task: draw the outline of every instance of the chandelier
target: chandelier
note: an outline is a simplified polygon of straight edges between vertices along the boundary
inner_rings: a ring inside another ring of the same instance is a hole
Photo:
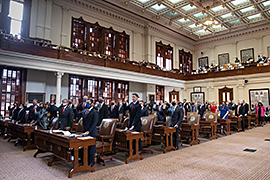
[[[214,18],[210,18],[209,15],[206,20],[202,23],[199,25],[203,26],[204,30],[205,29],[209,27],[212,27],[218,24],[218,20],[217,22]]]
[[[213,6],[214,2],[214,0],[200,0],[200,2],[204,8],[206,8],[208,10]]]

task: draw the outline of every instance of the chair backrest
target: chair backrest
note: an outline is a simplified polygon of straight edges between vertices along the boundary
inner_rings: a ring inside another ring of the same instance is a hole
[[[158,120],[157,116],[152,114],[148,116],[152,118],[153,118],[153,125],[155,125],[157,120]]]
[[[57,129],[58,119],[59,118],[54,118],[51,123],[50,128],[50,129],[55,130]]]
[[[187,120],[188,120],[190,116],[194,115],[198,115],[198,112],[187,112]]]
[[[128,127],[129,118],[125,118],[120,129],[126,129],[124,128]]]
[[[235,117],[235,111],[233,110],[229,110],[229,112],[228,116],[231,117]]]
[[[76,131],[77,132],[82,132],[83,120],[83,118],[80,118],[77,124]]]
[[[146,117],[141,117],[141,123],[142,125],[141,130],[142,132],[147,131],[152,131],[153,129],[153,124],[154,118],[151,116],[144,116]]]
[[[195,124],[199,125],[200,119],[200,114],[199,116],[197,112],[196,114],[190,114],[188,118],[187,119],[187,123]]]
[[[211,112],[207,112],[206,111],[205,116],[206,121],[212,121],[217,122],[217,113],[213,113],[210,111]]]
[[[117,122],[117,119],[103,119],[101,123],[100,128],[99,135],[106,135],[113,136],[115,133],[116,126]]]
[[[166,119],[166,126],[168,127],[169,126],[170,116],[167,116]]]
[[[124,119],[123,118],[123,114],[119,114],[119,122],[121,122],[122,123]]]

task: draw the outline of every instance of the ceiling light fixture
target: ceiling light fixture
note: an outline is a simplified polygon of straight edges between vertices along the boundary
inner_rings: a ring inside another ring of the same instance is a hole
[[[218,21],[215,20],[215,18],[211,18],[208,16],[206,21],[205,21],[200,25],[203,26],[204,29],[208,28],[206,27],[211,27],[218,24]]]

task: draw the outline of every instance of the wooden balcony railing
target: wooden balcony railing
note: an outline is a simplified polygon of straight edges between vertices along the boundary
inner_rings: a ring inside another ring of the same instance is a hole
[[[22,53],[39,56],[75,62],[82,63],[90,64],[100,66],[135,72],[175,79],[188,81],[191,80],[195,80],[211,78],[215,78],[231,76],[244,75],[260,73],[265,73],[270,72],[270,66],[259,66],[261,67],[254,66],[246,67],[243,69],[239,69],[224,71],[204,73],[204,74],[185,75],[167,71],[164,71],[156,69],[148,68],[144,66],[136,65],[131,64],[133,63],[126,63],[109,59],[104,59],[99,57],[86,55],[76,52],[68,51],[64,48],[56,48],[39,46],[32,43],[26,42],[19,42],[12,40],[6,39],[0,36],[0,49],[9,51]]]

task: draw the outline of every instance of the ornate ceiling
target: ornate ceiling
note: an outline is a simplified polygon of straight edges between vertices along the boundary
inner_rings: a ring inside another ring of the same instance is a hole
[[[208,38],[210,36],[215,36],[237,30],[259,25],[270,24],[270,1],[264,0],[197,0],[193,1],[189,0],[111,0],[110,2],[118,5],[141,16],[144,16],[158,23],[166,26],[171,29],[179,31],[179,33],[191,35],[193,38],[202,39]],[[209,26],[204,26],[203,24],[207,19],[212,20],[213,24]]]

